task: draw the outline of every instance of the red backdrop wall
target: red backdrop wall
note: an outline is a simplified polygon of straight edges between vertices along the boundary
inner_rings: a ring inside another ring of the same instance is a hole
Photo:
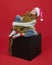
[[[38,33],[39,31],[42,35],[42,53],[44,53],[46,51],[50,51],[51,53],[52,45],[52,28],[51,30],[52,26],[52,24],[51,15],[52,17],[51,13],[52,9],[51,8],[51,0],[1,0],[0,3],[0,53],[4,54],[8,54],[8,36],[11,29],[11,24],[13,21],[16,15],[18,14],[22,16],[26,11],[29,11],[33,9],[33,8],[38,6],[38,7],[42,8],[43,12],[43,16],[44,20],[43,22],[40,22],[39,18],[36,25],[36,26]]]

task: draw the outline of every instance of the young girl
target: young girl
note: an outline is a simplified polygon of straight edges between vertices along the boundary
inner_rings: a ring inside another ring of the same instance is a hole
[[[37,7],[32,10],[32,11],[25,13],[23,17],[22,17],[18,15],[16,17],[15,22],[12,23],[13,27],[13,29],[9,36],[10,37],[15,38],[20,36],[24,36],[27,37],[32,36],[38,34],[36,31],[36,29],[34,27],[36,23],[37,18],[41,15],[41,14],[40,10],[41,12],[40,8]],[[43,19],[40,20],[43,21]],[[24,31],[25,28],[25,33]]]

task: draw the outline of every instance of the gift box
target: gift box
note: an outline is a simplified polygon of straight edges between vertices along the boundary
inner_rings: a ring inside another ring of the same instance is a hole
[[[13,43],[11,47],[12,47],[12,53],[11,51],[12,55],[12,56],[20,58],[27,60],[29,60],[29,61],[33,59],[41,53],[41,34],[36,35],[28,37],[24,37],[24,36],[13,39],[12,38],[13,42]]]

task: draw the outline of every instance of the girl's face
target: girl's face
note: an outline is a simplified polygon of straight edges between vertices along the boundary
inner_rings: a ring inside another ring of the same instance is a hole
[[[33,15],[37,14],[36,11],[32,10],[30,13]]]

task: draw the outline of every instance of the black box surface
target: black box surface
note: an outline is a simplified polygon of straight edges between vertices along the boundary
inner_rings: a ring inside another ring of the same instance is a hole
[[[36,35],[29,37],[19,37],[15,39],[13,39],[12,52],[12,56],[18,57],[24,59],[29,60],[29,61],[36,57],[37,56],[41,53],[41,34],[37,35]]]

